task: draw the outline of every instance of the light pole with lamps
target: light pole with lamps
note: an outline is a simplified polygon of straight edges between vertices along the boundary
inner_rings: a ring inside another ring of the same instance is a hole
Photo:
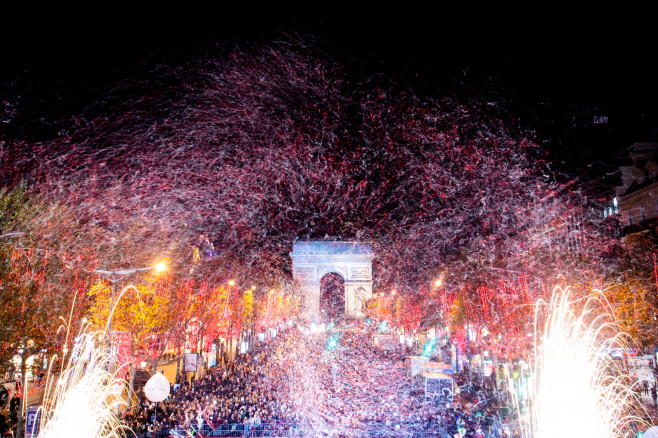
[[[108,338],[111,334],[112,328],[112,317],[114,308],[115,290],[116,282],[120,281],[129,276],[141,271],[149,271],[154,270],[159,273],[166,271],[166,265],[164,262],[160,262],[155,265],[150,267],[121,270],[107,271],[109,270],[95,270],[94,272],[111,282],[112,286],[112,291],[110,309],[110,313],[108,319]]]
[[[112,331],[112,320],[114,309],[115,291],[116,283],[128,277],[129,276],[142,271],[149,271],[153,270],[159,273],[164,272],[167,268],[165,262],[160,262],[150,267],[116,270],[111,271],[107,270],[95,270],[94,273],[95,273],[111,282],[112,286],[110,309],[108,318],[107,329],[107,339],[108,351],[110,351],[112,347],[111,343]]]

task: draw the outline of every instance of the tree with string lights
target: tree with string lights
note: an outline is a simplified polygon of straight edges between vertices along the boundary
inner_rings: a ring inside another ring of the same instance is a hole
[[[93,262],[85,263],[83,258],[66,252],[67,245],[57,233],[76,228],[75,220],[64,207],[47,202],[23,189],[0,192],[0,287],[0,307],[2,314],[2,324],[0,328],[0,366],[3,371],[18,372],[25,388],[28,371],[36,374],[42,371],[46,359],[57,367],[61,366],[67,359],[66,355],[81,324],[85,306],[85,289],[89,282],[85,271]],[[17,430],[22,431],[26,393],[24,388],[22,395]]]

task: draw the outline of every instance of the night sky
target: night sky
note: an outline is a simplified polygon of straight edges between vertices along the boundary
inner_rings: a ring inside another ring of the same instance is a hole
[[[652,47],[655,38],[647,21],[648,13],[641,11],[605,11],[601,6],[579,13],[552,8],[533,11],[476,8],[467,6],[436,7],[430,10],[414,5],[404,9],[360,11],[341,8],[310,10],[248,7],[227,9],[196,7],[118,8],[94,11],[61,8],[36,12],[26,7],[4,15],[4,35],[0,92],[4,101],[21,94],[21,103],[43,111],[45,117],[72,114],[97,99],[115,81],[126,77],[138,65],[166,58],[190,56],[208,44],[239,44],[275,38],[283,31],[317,36],[342,61],[358,71],[381,71],[411,85],[420,93],[432,94],[461,82],[487,84],[487,77],[497,87],[506,90],[521,116],[554,118],[576,105],[602,109],[611,118],[606,140],[611,144],[584,156],[565,158],[589,162],[598,154],[617,148],[622,149],[634,141],[647,137],[654,127],[657,86],[651,68]],[[23,132],[31,121],[23,121]]]

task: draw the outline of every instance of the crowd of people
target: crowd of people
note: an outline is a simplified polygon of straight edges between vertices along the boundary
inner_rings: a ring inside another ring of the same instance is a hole
[[[519,435],[513,424],[515,414],[504,390],[496,391],[493,378],[474,376],[465,369],[452,375],[456,392],[451,400],[426,398],[425,377],[413,373],[408,358],[415,355],[417,349],[395,343],[393,347],[375,342],[377,328],[361,320],[332,325],[325,331],[313,332],[294,326],[279,332],[278,336],[256,343],[249,352],[221,362],[220,366],[207,368],[200,378],[180,375],[166,400],[157,404],[149,401],[142,390],[137,394],[136,401],[121,417],[122,423],[140,438],[161,438],[173,436],[204,436],[373,437],[434,436],[442,438],[498,438]],[[22,392],[19,378],[9,390],[0,391],[0,407],[5,407],[0,418],[0,436],[13,436]],[[636,379],[635,389],[647,399],[650,395],[656,405],[656,386]],[[434,360],[450,362],[449,349],[440,350]]]
[[[17,377],[13,384],[6,384],[0,387],[0,437],[8,437],[13,436],[18,422],[18,417],[21,401],[23,395],[21,379]]]
[[[277,435],[294,436],[309,436],[310,431],[327,436],[371,436],[379,434],[412,435],[416,432],[432,432],[433,436],[454,437],[456,433],[463,437],[503,436],[504,428],[494,404],[487,405],[483,391],[470,406],[478,405],[477,414],[456,401],[448,407],[443,403],[424,401],[424,378],[411,374],[405,359],[413,351],[405,350],[383,350],[372,342],[372,331],[362,325],[344,325],[334,331],[307,333],[295,327],[288,329],[275,338],[260,344],[246,354],[240,355],[224,366],[209,369],[205,375],[195,380],[183,379],[165,402],[155,404],[142,397],[124,417],[125,425],[142,436],[209,435],[213,430],[215,435],[245,434],[250,431],[277,430]]]

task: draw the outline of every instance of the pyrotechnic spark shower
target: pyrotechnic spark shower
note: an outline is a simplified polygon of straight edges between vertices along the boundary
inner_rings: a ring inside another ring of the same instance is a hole
[[[114,373],[110,372],[105,368],[111,368],[112,358],[103,341],[98,340],[103,334],[84,333],[79,336],[77,351],[70,356],[66,365],[57,381],[51,380],[47,383],[48,394],[52,388],[52,396],[45,400],[42,412],[39,438],[56,438],[68,436],[72,433],[81,438],[101,438],[124,437],[130,429],[121,425],[117,414],[126,404],[120,393],[125,382],[116,378]]]
[[[609,307],[602,293],[587,297],[580,315],[575,310],[576,301],[572,301],[570,288],[555,288],[550,303],[539,301],[536,307],[536,338],[542,322],[538,316],[544,309],[547,313],[541,338],[535,340],[535,365],[536,387],[535,397],[528,413],[526,433],[533,438],[582,437],[586,436],[608,438],[631,436],[631,425],[641,423],[638,409],[642,409],[635,398],[632,382],[615,363],[610,354],[611,348],[625,348],[631,345],[629,337],[619,330],[614,321],[613,315],[605,310]],[[597,312],[596,308],[602,308],[603,312]]]

